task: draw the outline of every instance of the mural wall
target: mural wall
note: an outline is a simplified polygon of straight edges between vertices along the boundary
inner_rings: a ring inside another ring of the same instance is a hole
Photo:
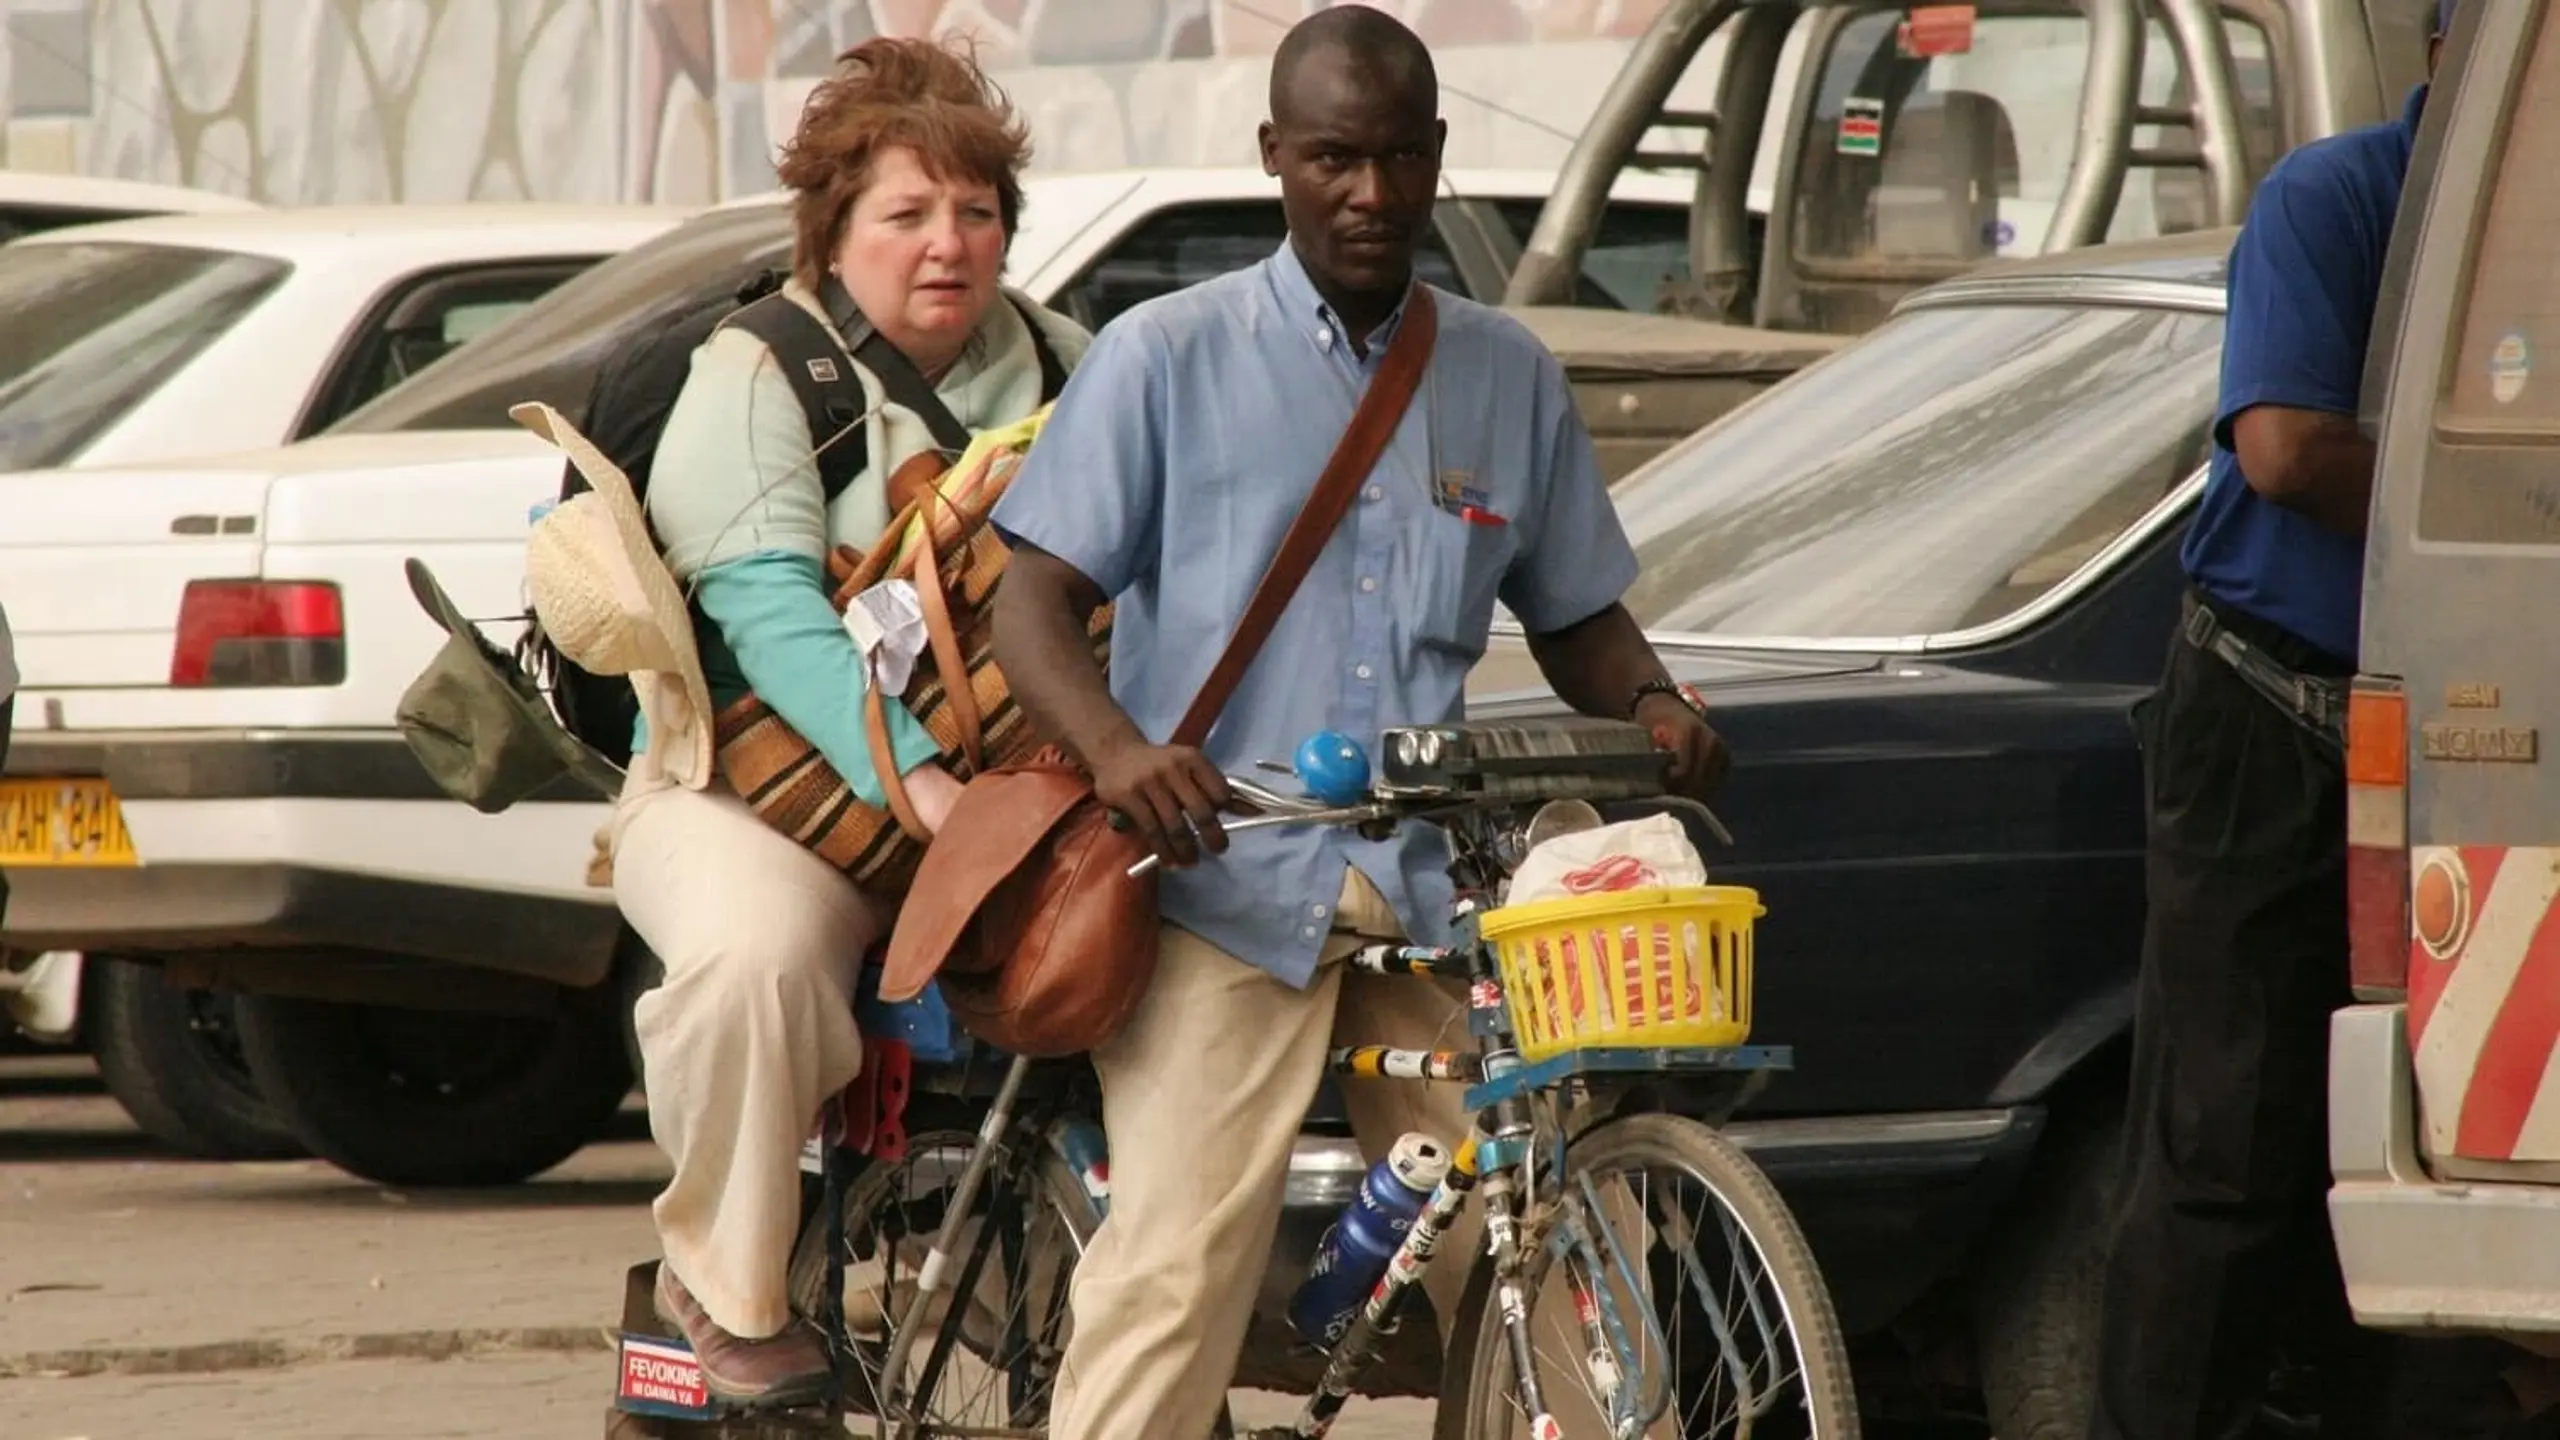
[[[1270,49],[1289,24],[1330,0],[0,0],[0,166],[187,184],[283,203],[489,199],[706,201],[770,187],[774,142],[789,132],[803,96],[841,50],[872,34],[969,34],[1031,121],[1040,169],[1250,162]],[[1374,0],[1425,35],[1441,61],[1453,164],[1544,166],[1558,161],[1634,37],[1663,0]]]

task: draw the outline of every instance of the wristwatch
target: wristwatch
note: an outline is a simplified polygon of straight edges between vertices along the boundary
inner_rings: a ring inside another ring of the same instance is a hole
[[[1645,696],[1658,693],[1670,695],[1679,700],[1703,721],[1706,717],[1706,703],[1702,695],[1691,685],[1666,679],[1656,679],[1641,683],[1634,690],[1628,703],[1630,719]]]

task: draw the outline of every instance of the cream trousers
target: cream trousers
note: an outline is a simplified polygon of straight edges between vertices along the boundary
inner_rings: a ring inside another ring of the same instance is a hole
[[[763,823],[721,780],[695,792],[666,781],[645,758],[635,762],[613,820],[613,890],[623,916],[665,966],[665,982],[638,1000],[635,1017],[653,1136],[672,1161],[675,1176],[652,1206],[665,1258],[716,1324],[744,1339],[775,1335],[789,1320],[786,1274],[800,1213],[799,1155],[823,1103],[856,1076],[863,1052],[851,1002],[857,965],[891,918],[824,861]]]
[[[1310,986],[1301,992],[1172,925],[1162,928],[1158,974],[1126,1030],[1092,1055],[1102,1083],[1111,1180],[1110,1212],[1072,1276],[1070,1334],[1051,1418],[1052,1440],[1205,1440],[1232,1378],[1281,1218],[1288,1158],[1335,1046],[1473,1050],[1460,987],[1453,982],[1353,973],[1341,962],[1362,944],[1399,938],[1402,924],[1371,882],[1352,868],[1337,904],[1337,931]],[[1360,1150],[1374,1162],[1409,1129],[1455,1147],[1471,1126],[1460,1083],[1348,1078],[1340,1083]],[[1590,1385],[1575,1373],[1585,1349],[1560,1277],[1537,1298],[1537,1348],[1552,1407],[1570,1440],[1608,1435],[1586,1404]],[[1421,1282],[1447,1334],[1482,1242],[1482,1199],[1471,1200],[1443,1240]],[[1675,1434],[1667,1421],[1650,1434]]]

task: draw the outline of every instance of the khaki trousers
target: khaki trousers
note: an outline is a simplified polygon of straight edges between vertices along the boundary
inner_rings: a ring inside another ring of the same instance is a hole
[[[1180,928],[1162,928],[1158,974],[1126,1029],[1092,1056],[1104,1089],[1103,1118],[1110,1151],[1111,1211],[1072,1276],[1070,1334],[1051,1418],[1051,1440],[1202,1440],[1210,1434],[1236,1367],[1257,1292],[1275,1246],[1289,1156],[1334,1046],[1376,1044],[1418,1049],[1471,1049],[1461,987],[1454,982],[1350,973],[1341,961],[1364,943],[1400,937],[1401,923],[1368,878],[1352,868],[1337,903],[1337,930],[1308,989],[1296,990]],[[1407,1130],[1420,1130],[1453,1147],[1471,1126],[1460,1083],[1350,1078],[1341,1085],[1360,1149],[1374,1162]],[[1608,1434],[1578,1398],[1590,1388],[1576,1367],[1585,1351],[1568,1290],[1558,1279],[1538,1298],[1539,1362],[1553,1408],[1572,1440]],[[1455,1325],[1466,1280],[1483,1246],[1481,1197],[1461,1211],[1422,1280],[1445,1332]]]
[[[823,1102],[855,1078],[863,1053],[851,1002],[856,968],[889,919],[833,867],[762,822],[723,781],[696,792],[666,781],[644,757],[637,760],[613,818],[613,888],[624,917],[665,965],[665,982],[641,997],[634,1012],[653,1136],[672,1161],[675,1176],[652,1206],[665,1257],[714,1322],[734,1335],[757,1339],[778,1333],[790,1318],[786,1273],[800,1218],[799,1155]]]

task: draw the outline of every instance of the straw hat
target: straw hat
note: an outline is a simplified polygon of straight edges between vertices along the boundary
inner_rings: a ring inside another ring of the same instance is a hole
[[[564,451],[593,489],[561,502],[533,526],[527,541],[526,566],[532,604],[546,634],[567,658],[596,675],[629,675],[648,727],[650,752],[658,756],[667,775],[689,788],[702,789],[713,776],[713,709],[686,600],[652,538],[641,504],[627,476],[551,406],[530,402],[511,407],[510,417]]]

